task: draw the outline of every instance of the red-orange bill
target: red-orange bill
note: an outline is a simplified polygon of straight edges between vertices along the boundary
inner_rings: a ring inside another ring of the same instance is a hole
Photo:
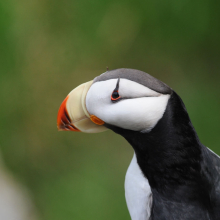
[[[75,131],[80,132],[80,130],[73,125],[70,118],[66,108],[66,103],[68,99],[69,96],[67,96],[62,103],[59,109],[57,119],[57,126],[58,130],[60,130]]]

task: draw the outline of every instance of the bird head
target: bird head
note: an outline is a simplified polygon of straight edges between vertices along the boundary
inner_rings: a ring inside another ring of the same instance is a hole
[[[172,89],[162,82],[148,74],[138,70],[128,69],[116,69],[104,73],[97,77],[93,80],[86,83],[82,84],[71,91],[63,101],[58,112],[57,123],[58,130],[67,130],[90,133],[95,133],[104,131],[112,126],[124,129],[142,132],[150,132],[162,117],[165,111],[170,97],[172,93]]]

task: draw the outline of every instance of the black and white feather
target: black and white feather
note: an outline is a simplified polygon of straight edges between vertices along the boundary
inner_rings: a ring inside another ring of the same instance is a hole
[[[132,220],[220,220],[220,158],[201,143],[191,122],[185,107],[181,99],[170,87],[146,73],[137,70],[127,69],[118,69],[116,70],[108,71],[95,79],[86,96],[86,106],[89,113],[96,116],[105,122],[105,126],[123,137],[130,143],[134,150],[134,156],[126,174],[125,187],[126,200]],[[120,77],[120,81],[118,91],[120,99],[113,103],[110,97]]]

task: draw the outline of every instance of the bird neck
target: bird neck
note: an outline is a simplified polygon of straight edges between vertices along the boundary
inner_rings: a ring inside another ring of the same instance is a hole
[[[144,133],[116,128],[110,128],[115,132],[122,135],[133,147],[137,157],[137,161],[143,173],[148,180],[152,190],[154,190],[162,196],[166,197],[175,194],[175,198],[183,196],[186,198],[187,196],[208,196],[206,195],[201,195],[205,188],[211,187],[209,179],[204,171],[205,164],[204,152],[205,148],[200,142],[195,130],[191,122],[185,107],[180,97],[174,92],[173,93],[170,98],[165,112],[162,118],[152,130],[148,133]]]

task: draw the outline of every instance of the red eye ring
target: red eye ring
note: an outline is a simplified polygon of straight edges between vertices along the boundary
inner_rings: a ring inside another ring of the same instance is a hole
[[[111,99],[112,101],[116,101],[120,99],[122,97],[118,96],[120,97],[116,98],[111,97]]]
[[[118,92],[119,91],[116,91],[114,90],[111,96],[111,100],[114,101],[116,101],[120,99],[121,97]]]
[[[119,77],[116,85],[116,87],[113,91],[111,97],[112,102],[115,102],[121,98],[121,97],[118,92],[120,79]]]

